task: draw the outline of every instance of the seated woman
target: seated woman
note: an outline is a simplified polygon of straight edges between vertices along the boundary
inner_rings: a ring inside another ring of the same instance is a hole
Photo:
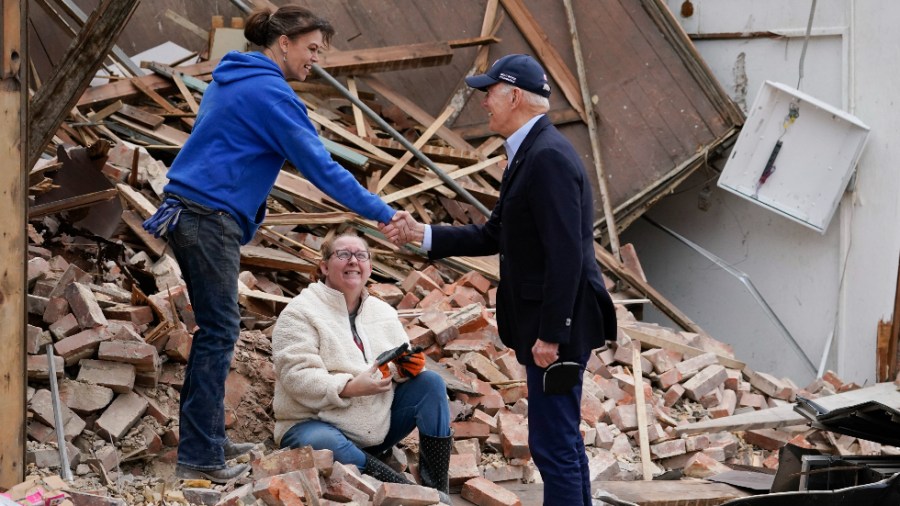
[[[336,460],[344,464],[354,464],[363,472],[385,482],[412,484],[409,480],[374,456],[384,453],[418,427],[420,444],[419,468],[422,484],[437,489],[443,502],[448,503],[448,469],[451,444],[449,410],[445,384],[438,374],[423,369],[424,353],[409,354],[380,368],[375,364],[378,356],[409,341],[394,309],[383,301],[368,295],[365,285],[372,271],[367,243],[352,231],[336,233],[325,240],[321,248],[322,258],[318,266],[319,281],[310,285],[291,301],[279,317],[273,332],[273,358],[277,376],[274,395],[275,439],[282,448],[306,446],[332,450]]]

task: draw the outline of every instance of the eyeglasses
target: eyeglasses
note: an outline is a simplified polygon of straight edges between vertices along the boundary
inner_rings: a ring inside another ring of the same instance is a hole
[[[352,255],[360,262],[364,262],[370,260],[370,254],[368,251],[362,250],[354,252],[347,250],[335,250],[331,255],[342,261],[348,261]]]

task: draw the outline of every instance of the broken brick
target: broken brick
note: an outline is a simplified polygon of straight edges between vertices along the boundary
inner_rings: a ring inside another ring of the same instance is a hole
[[[98,434],[107,439],[111,439],[117,441],[132,427],[136,424],[146,411],[148,403],[143,397],[133,392],[119,395],[110,405],[97,420],[95,424]]]
[[[92,291],[85,285],[77,282],[71,284],[65,288],[65,297],[81,328],[86,329],[107,325],[108,321],[104,315]]]
[[[465,499],[475,504],[482,506],[520,506],[522,503],[516,494],[484,478],[476,477],[469,480],[464,484],[460,495]]]

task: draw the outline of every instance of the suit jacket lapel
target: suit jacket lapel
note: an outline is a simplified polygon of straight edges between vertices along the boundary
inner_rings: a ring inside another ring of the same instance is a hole
[[[517,151],[513,160],[509,163],[502,179],[500,193],[502,198],[506,189],[517,172],[527,152],[533,144],[535,140],[542,130],[552,123],[545,114],[535,123]]]

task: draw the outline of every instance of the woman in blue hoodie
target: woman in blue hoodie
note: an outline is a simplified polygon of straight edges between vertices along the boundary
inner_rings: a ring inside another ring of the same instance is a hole
[[[349,172],[332,160],[319,139],[305,107],[285,80],[305,80],[335,31],[329,22],[298,6],[288,5],[275,11],[257,10],[246,19],[244,36],[263,50],[249,53],[231,52],[224,56],[212,74],[213,79],[203,97],[192,134],[168,171],[169,182],[165,187],[166,201],[145,226],[167,235],[187,285],[197,324],[181,393],[180,430],[176,476],[183,479],[200,478],[222,483],[241,475],[249,469],[245,464],[226,466],[226,460],[251,451],[253,443],[233,443],[226,438],[224,423],[224,385],[240,330],[238,287],[240,246],[250,241],[265,216],[267,197],[283,164],[288,160],[315,186],[354,212],[383,224],[391,221],[395,211],[359,184]]]

